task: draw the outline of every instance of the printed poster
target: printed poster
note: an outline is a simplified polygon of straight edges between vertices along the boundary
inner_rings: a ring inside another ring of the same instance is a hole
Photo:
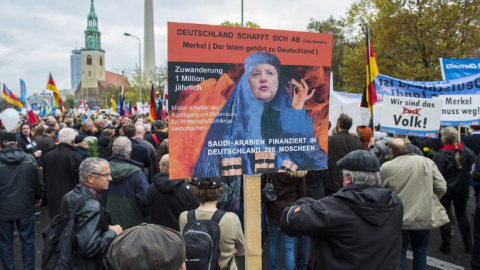
[[[442,74],[444,80],[449,80],[468,76],[480,73],[480,59],[456,59],[440,58],[440,62]]]
[[[270,172],[327,169],[328,133],[328,115],[332,46],[332,34],[326,34],[178,23],[168,23],[168,69],[170,178],[175,179],[197,177],[222,176],[264,173]]]
[[[439,133],[440,124],[440,120],[443,102],[442,100],[402,97],[385,96],[384,103],[385,107],[389,110],[384,110],[382,114],[380,130],[386,133],[419,137],[437,138]]]
[[[468,127],[472,125],[480,125],[480,95],[442,95],[437,98],[443,101],[442,113],[441,118],[441,126],[464,126]]]

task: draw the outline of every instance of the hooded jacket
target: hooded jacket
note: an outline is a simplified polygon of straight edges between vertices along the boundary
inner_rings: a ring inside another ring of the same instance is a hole
[[[110,141],[110,137],[99,136],[97,140],[98,150],[98,156],[104,159],[109,159],[111,155],[108,148]]]
[[[379,187],[352,184],[343,188],[331,196],[317,201],[310,198],[304,198],[299,200],[291,206],[284,209],[280,222],[281,229],[289,235],[311,235],[314,242],[312,246],[315,249],[312,264],[313,269],[327,270],[332,269],[338,270],[357,269],[399,269],[402,243],[401,233],[403,206],[399,197],[389,190]]]
[[[147,193],[147,201],[149,205],[154,206],[149,208],[150,218],[152,223],[161,225],[175,230],[180,231],[179,224],[179,216],[184,211],[195,209],[199,206],[198,202],[194,199],[191,185],[184,182],[184,180],[169,180],[169,173],[159,173],[154,176],[153,182],[149,187]]]
[[[124,230],[143,223],[148,223],[148,207],[146,199],[146,193],[148,186],[147,180],[143,172],[140,168],[141,164],[132,160],[118,157],[113,157],[109,162],[112,180],[109,186],[107,193],[102,199],[102,203],[111,216],[113,224],[119,224]]]
[[[20,149],[12,147],[0,150],[0,220],[14,220],[23,218],[33,214],[35,210],[35,200],[41,199],[43,187],[41,176],[36,160],[32,155],[27,154]]]
[[[472,150],[468,148],[463,146],[462,144],[458,144],[460,154],[460,158],[462,167],[461,169],[457,169],[455,163],[455,157],[456,151],[450,149],[454,147],[452,146],[444,145],[440,151],[433,157],[433,160],[436,164],[439,170],[445,179],[446,180],[448,189],[455,190],[455,191],[466,195],[468,191],[468,186],[470,175],[471,168],[475,159],[475,155]]]

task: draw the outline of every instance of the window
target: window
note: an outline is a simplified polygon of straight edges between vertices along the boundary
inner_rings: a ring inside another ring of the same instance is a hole
[[[88,74],[89,77],[91,77],[91,71],[89,71]]]
[[[104,57],[100,56],[100,66],[104,65],[103,64],[103,58]]]
[[[92,59],[91,55],[88,55],[87,58],[87,65],[92,65]]]

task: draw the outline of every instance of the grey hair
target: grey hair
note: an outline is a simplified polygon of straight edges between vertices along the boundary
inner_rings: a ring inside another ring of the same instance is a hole
[[[66,143],[71,144],[75,139],[75,131],[71,128],[63,128],[59,131],[58,135],[58,139],[59,143]]]
[[[149,124],[145,124],[143,125],[146,132],[151,132],[151,125]]]
[[[105,159],[99,158],[93,157],[95,158],[86,158],[80,165],[79,170],[79,174],[80,182],[86,182],[88,174],[95,173],[100,173],[102,168],[101,165],[102,162],[108,165],[108,163]]]
[[[129,157],[130,154],[132,150],[132,145],[131,140],[126,137],[120,136],[122,137],[118,137],[113,143],[112,150],[113,155],[123,157]]]
[[[352,183],[354,184],[363,185],[374,186],[378,186],[378,187],[382,186],[382,183],[379,172],[361,171],[352,171],[344,169],[343,170],[343,175],[345,176],[349,174],[352,178]]]

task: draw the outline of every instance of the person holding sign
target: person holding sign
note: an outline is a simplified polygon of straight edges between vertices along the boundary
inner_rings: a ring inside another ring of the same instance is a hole
[[[227,101],[214,120],[207,134],[201,151],[193,171],[193,176],[222,176],[246,174],[252,174],[256,172],[292,171],[309,168],[326,168],[327,158],[325,151],[320,148],[315,136],[312,119],[304,107],[306,102],[314,96],[316,89],[310,89],[306,81],[302,79],[292,79],[280,76],[280,61],[274,54],[263,52],[257,52],[248,56],[245,61],[245,73],[239,80]],[[227,120],[232,124],[226,124]]]

